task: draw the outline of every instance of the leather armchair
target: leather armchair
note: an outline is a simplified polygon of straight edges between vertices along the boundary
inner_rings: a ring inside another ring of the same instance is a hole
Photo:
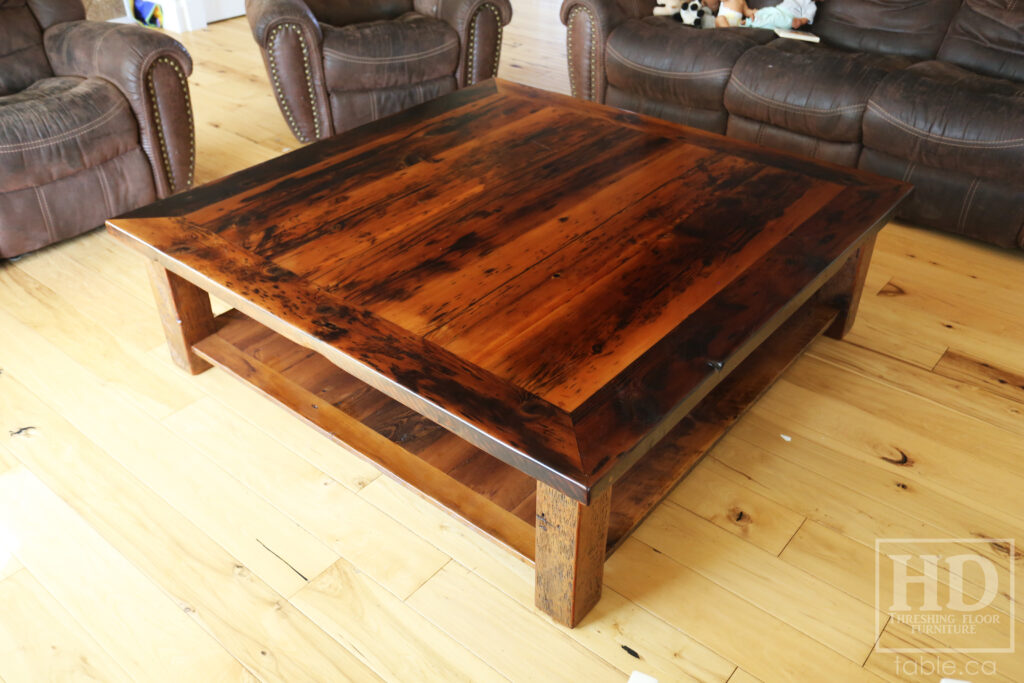
[[[10,258],[95,228],[108,218],[192,186],[194,167],[194,129],[187,81],[192,65],[187,51],[170,36],[136,26],[87,21],[80,0],[0,0],[0,258]]]
[[[274,93],[286,121],[300,143],[322,139],[496,75],[500,53],[502,28],[512,19],[510,0],[246,0],[246,12],[256,41],[262,53]]]

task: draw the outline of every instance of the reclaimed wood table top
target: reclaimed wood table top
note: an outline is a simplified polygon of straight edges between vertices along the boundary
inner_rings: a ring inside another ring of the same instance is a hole
[[[503,81],[488,81],[146,207],[108,223],[111,232],[186,279],[232,302],[248,315],[324,355],[338,366],[495,456],[583,503],[645,453],[714,385],[804,302],[889,216],[910,188],[902,183]]]

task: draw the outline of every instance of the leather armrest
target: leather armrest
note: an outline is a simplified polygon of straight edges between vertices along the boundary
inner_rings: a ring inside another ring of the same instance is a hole
[[[319,45],[322,41],[322,33],[318,22],[307,5],[301,0],[246,0],[245,5],[246,13],[254,38],[261,48],[265,49],[271,32],[278,25],[282,23],[290,23],[298,25]]]
[[[564,0],[560,14],[562,22],[567,28],[567,52],[571,91],[573,96],[603,103],[605,99],[606,82],[605,63],[605,49],[608,38],[613,29],[629,18],[614,0]]]
[[[142,146],[153,169],[158,195],[163,197],[188,188],[193,184],[195,163],[194,126],[187,79],[192,70],[191,58],[183,46],[168,35],[139,26],[89,21],[74,21],[54,25],[44,32],[44,47],[54,73],[59,76],[78,76],[88,78],[102,78],[113,83],[128,100],[139,123]]]
[[[512,7],[509,0],[414,0],[414,8],[418,13],[441,19],[450,25],[459,36],[462,47],[456,77],[459,87],[464,87],[497,75],[501,46],[502,28],[510,22],[512,17]]]
[[[299,142],[308,142],[332,136],[333,128],[323,70],[322,43],[323,37],[320,25],[307,5],[301,0],[245,0],[246,14],[255,39],[262,53],[272,89],[284,117]]]

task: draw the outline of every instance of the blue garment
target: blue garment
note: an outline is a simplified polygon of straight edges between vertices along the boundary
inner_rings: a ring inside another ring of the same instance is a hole
[[[792,24],[795,17],[777,6],[758,9],[752,21],[748,25],[755,28],[778,29],[788,29],[792,30]]]

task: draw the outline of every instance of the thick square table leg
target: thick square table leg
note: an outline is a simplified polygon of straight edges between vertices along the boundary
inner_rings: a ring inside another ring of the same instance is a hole
[[[537,607],[565,626],[575,627],[598,601],[601,595],[609,518],[611,491],[610,486],[589,505],[585,505],[538,481],[537,490],[535,603]]]
[[[876,239],[872,235],[847,262],[837,274],[823,287],[823,294],[835,304],[840,312],[839,316],[825,334],[836,339],[842,339],[850,330],[855,319]]]
[[[216,329],[209,294],[186,280],[167,270],[155,261],[149,261],[148,266],[151,283],[171,355],[175,363],[192,374],[198,374],[212,366],[197,355],[192,351],[193,344],[214,333]]]

